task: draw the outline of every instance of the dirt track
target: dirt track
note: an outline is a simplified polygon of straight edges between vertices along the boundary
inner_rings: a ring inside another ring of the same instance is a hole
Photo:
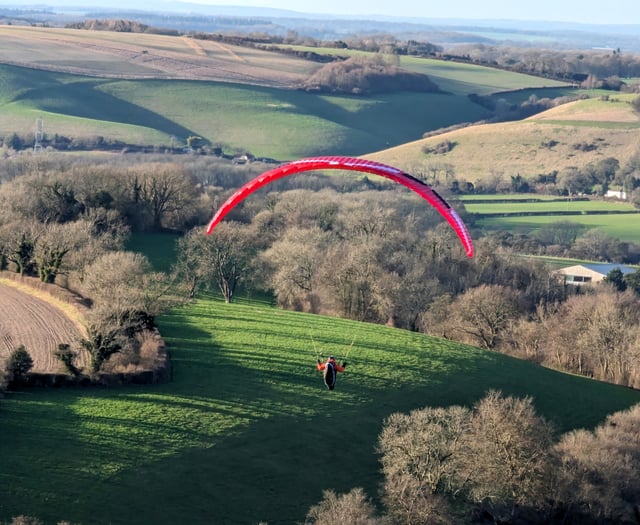
[[[0,360],[4,361],[11,351],[23,344],[34,360],[33,372],[57,372],[62,371],[60,362],[55,358],[54,353],[60,343],[68,343],[76,350],[81,336],[80,327],[62,310],[46,301],[13,286],[0,283]],[[86,357],[75,364],[80,367],[86,366],[87,361]]]

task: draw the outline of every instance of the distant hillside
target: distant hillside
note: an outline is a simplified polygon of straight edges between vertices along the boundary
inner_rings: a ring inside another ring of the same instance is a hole
[[[22,2],[24,8],[8,10],[8,18],[16,22],[53,25],[73,22],[83,18],[127,18],[150,26],[189,31],[256,33],[284,35],[291,31],[321,40],[337,40],[356,35],[387,34],[402,39],[425,40],[436,44],[449,46],[461,43],[480,43],[496,46],[514,45],[569,49],[591,49],[595,47],[621,48],[626,52],[640,52],[640,27],[637,23],[617,24],[586,24],[541,20],[484,19],[480,20],[464,19],[464,12],[453,18],[425,18],[390,16],[337,16],[326,13],[321,4],[317,4],[318,13],[313,13],[253,6],[215,5],[167,0],[162,2],[139,0],[134,3],[123,0],[112,0],[107,3],[86,0],[84,8],[72,6],[70,0],[48,0],[29,6]],[[0,8],[0,21],[4,12]],[[553,20],[553,13],[546,14]]]
[[[144,26],[118,20],[101,23],[102,29],[110,25],[121,28],[119,32],[108,30],[90,30],[12,26],[0,26],[0,62],[32,68],[106,78],[183,79],[211,80],[287,88],[296,87],[321,65],[297,57],[211,41],[197,40],[187,37],[161,35],[135,31],[142,30]]]
[[[610,157],[616,158],[622,166],[639,151],[640,137],[640,115],[634,112],[630,102],[636,95],[617,95],[609,99],[597,98],[577,101],[562,105],[521,121],[490,124],[475,125],[433,136],[371,154],[368,158],[392,164],[408,170],[429,171],[430,167],[447,167],[455,173],[457,178],[474,182],[492,177],[508,178],[512,176],[533,177],[539,174],[547,174],[570,167],[580,167]],[[448,148],[438,147],[443,143],[448,143]]]
[[[491,118],[492,112],[469,95],[500,97],[554,97],[577,93],[568,85],[546,79],[477,65],[416,57],[400,57],[393,75],[369,75],[364,67],[350,73],[362,83],[320,83],[317,92],[298,89],[320,72],[324,64],[297,56],[207,39],[131,32],[144,29],[144,25],[112,23],[123,31],[0,26],[0,138],[16,133],[23,148],[32,146],[35,118],[43,118],[45,135],[62,137],[63,142],[106,143],[156,149],[184,145],[188,136],[202,136],[204,144],[281,160],[316,154],[362,155],[409,143],[407,149],[389,150],[384,156],[409,168],[430,163],[457,163],[461,174],[473,181],[495,170],[509,174],[554,169],[568,165],[576,155],[590,152],[572,152],[570,138],[559,142],[568,144],[563,160],[554,168],[546,167],[544,159],[530,165],[531,152],[517,153],[517,128],[515,123],[489,126],[490,136],[506,125],[509,132],[496,143],[458,144],[445,154],[427,156],[421,148],[434,149],[443,138],[420,139],[425,133]],[[581,120],[580,131],[608,126],[608,134],[633,128],[633,122],[588,126]],[[529,138],[541,160],[548,152],[538,145],[555,139]],[[601,138],[595,133],[578,141],[587,144]],[[606,151],[601,140],[591,158]],[[331,65],[339,70],[349,64],[348,60]],[[502,149],[506,150],[497,160],[492,157]],[[547,120],[543,129],[554,129]],[[577,124],[564,123],[566,130]],[[620,156],[621,163],[629,154]]]

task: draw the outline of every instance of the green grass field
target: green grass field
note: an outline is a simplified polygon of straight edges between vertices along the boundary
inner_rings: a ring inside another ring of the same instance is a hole
[[[495,217],[475,217],[474,228],[484,231],[503,230],[529,234],[542,227],[557,222],[571,222],[583,225],[585,229],[597,228],[622,241],[633,242],[640,242],[640,214],[631,203],[600,200],[574,200],[558,201],[549,196],[512,194],[508,195],[467,195],[460,198],[469,214],[495,214]],[[531,216],[521,216],[515,214],[532,212],[549,213],[549,215]],[[596,212],[617,211],[626,213],[614,214],[598,213]],[[541,202],[526,202],[527,197]],[[487,202],[475,202],[479,200]],[[553,212],[559,212],[556,216]]]
[[[484,203],[488,201],[552,201],[559,198],[559,196],[539,194],[533,194],[514,193],[510,194],[479,194],[481,195],[469,194],[459,195],[457,198],[466,204]]]
[[[19,514],[36,515],[50,523],[63,519],[76,523],[149,524],[249,524],[264,520],[271,524],[290,524],[302,521],[308,508],[321,499],[324,488],[343,492],[360,485],[373,497],[381,476],[375,449],[383,419],[391,413],[429,405],[472,404],[490,388],[521,396],[533,396],[538,411],[554,422],[559,431],[597,425],[608,414],[640,402],[640,392],[553,371],[501,355],[393,328],[278,310],[265,303],[249,302],[227,305],[217,299],[202,299],[158,319],[174,363],[173,382],[163,385],[107,388],[28,390],[10,395],[0,401],[0,521]],[[347,372],[339,376],[337,390],[328,392],[314,366],[316,357],[311,334],[322,354],[335,353],[340,359],[354,338]]]
[[[543,213],[552,212],[570,212],[578,214],[586,214],[590,212],[603,211],[626,212],[635,212],[639,211],[630,203],[599,200],[578,201],[569,199],[564,201],[556,201],[544,200],[541,202],[508,202],[484,203],[465,202],[465,208],[470,213],[485,214],[489,213],[502,214],[537,212]]]
[[[426,75],[444,91],[463,96],[473,93],[481,95],[489,95],[501,92],[510,92],[528,89],[532,89],[531,94],[536,93],[538,97],[545,96],[546,88],[562,90],[563,95],[570,86],[566,83],[532,76],[473,64],[411,56],[398,56],[399,66],[405,69]],[[330,55],[349,56],[366,55],[371,53],[357,50],[291,45],[279,45],[276,47],[295,49],[299,51]],[[547,96],[560,96],[550,94]]]
[[[485,231],[492,230],[507,230],[515,232],[530,233],[548,224],[561,221],[568,221],[578,223],[589,229],[600,229],[609,235],[622,241],[640,243],[640,214],[629,214],[611,215],[602,214],[598,215],[553,215],[537,216],[495,217],[478,219],[474,226]]]
[[[85,78],[79,76],[0,65],[0,136],[15,132],[25,135],[35,132],[35,118],[42,118],[45,135],[92,137],[99,136],[135,144],[162,146],[185,143],[188,136],[194,135],[202,137],[211,144],[223,144],[229,153],[238,150],[283,160],[318,154],[342,154],[357,155],[418,139],[427,131],[445,127],[463,120],[477,120],[484,117],[483,110],[463,96],[437,94],[397,93],[368,97],[325,95],[292,90],[214,82],[174,80],[124,80]]]
[[[132,233],[125,244],[125,250],[142,253],[148,258],[153,267],[154,271],[169,272],[176,259],[176,243],[179,237],[177,234],[163,233]]]

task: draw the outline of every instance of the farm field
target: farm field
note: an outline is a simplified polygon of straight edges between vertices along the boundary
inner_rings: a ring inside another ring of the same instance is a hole
[[[626,202],[616,202],[600,200],[590,200],[582,201],[567,199],[563,201],[555,200],[544,200],[541,202],[509,202],[492,203],[488,202],[474,202],[470,199],[467,199],[468,203],[463,200],[467,212],[475,214],[493,214],[534,213],[564,212],[578,214],[586,214],[590,212],[610,212],[619,213],[623,212],[636,213],[640,211],[631,204]]]
[[[324,488],[345,492],[358,485],[375,497],[381,469],[374,450],[383,419],[394,412],[430,405],[471,404],[491,388],[519,396],[532,396],[537,410],[555,424],[559,432],[598,425],[606,415],[640,402],[640,392],[550,370],[512,358],[447,341],[387,327],[279,310],[254,300],[227,305],[215,298],[203,298],[160,318],[159,327],[168,344],[174,365],[173,382],[164,385],[110,388],[31,390],[1,399],[2,421],[0,432],[0,521],[19,514],[35,515],[49,523],[64,519],[75,523],[236,524],[257,523],[288,524],[302,521],[309,507],[321,499]],[[311,335],[322,354],[333,353],[341,360],[353,340],[347,372],[340,375],[336,391],[328,392],[314,366],[316,357]],[[320,459],[336,454],[339,469]]]
[[[22,344],[33,358],[33,372],[55,373],[61,371],[61,365],[54,355],[60,343],[73,344],[84,335],[84,328],[77,319],[70,318],[68,309],[61,302],[58,307],[52,298],[11,280],[0,278],[0,346],[0,361],[5,359]],[[79,357],[77,363],[80,368],[89,365],[89,355],[83,352]]]
[[[395,93],[364,97],[309,93],[295,88],[322,64],[272,52],[183,37],[53,28],[0,26],[0,76],[0,137],[9,133],[33,135],[37,118],[42,118],[45,136],[59,135],[83,139],[99,137],[158,149],[185,144],[188,136],[199,136],[210,145],[222,145],[227,152],[244,151],[281,160],[319,154],[362,155],[420,139],[425,132],[486,118],[486,111],[466,97],[470,93],[489,94],[529,88],[541,96],[549,89],[565,89],[561,83],[473,65],[403,56],[400,66],[428,75],[449,94]]]
[[[102,78],[134,78],[143,79],[154,78],[223,81],[286,88],[293,87],[320,66],[316,63],[294,57],[238,46],[180,36],[61,28],[2,25],[0,29],[0,39],[4,43],[0,49],[0,63]]]
[[[205,81],[100,79],[0,65],[0,136],[10,133],[29,134],[34,132],[36,118],[42,118],[46,136],[91,137],[101,136],[133,144],[161,147],[184,144],[188,136],[200,136],[209,144],[222,144],[227,152],[248,151],[256,155],[286,160],[314,154],[361,154],[419,138],[427,130],[448,126],[466,118],[481,119],[485,111],[467,99],[444,94],[394,93],[370,97],[327,95],[268,87]]]
[[[537,229],[555,222],[573,222],[581,225],[586,229],[597,228],[622,241],[633,242],[640,242],[640,211],[628,202],[597,199],[581,200],[561,199],[551,196],[524,194],[496,194],[492,195],[462,195],[459,200],[464,204],[465,211],[472,216],[475,230],[505,230],[522,233],[531,233]]]
[[[532,179],[539,175],[559,172],[566,168],[582,167],[613,156],[623,167],[637,152],[637,145],[640,138],[640,115],[634,113],[630,104],[634,95],[618,95],[615,100],[589,99],[567,103],[520,121],[475,125],[397,146],[366,155],[370,159],[394,165],[411,172],[446,165],[459,180],[466,180],[474,183],[496,177],[506,179],[518,175],[526,179]],[[445,154],[425,154],[425,148],[434,148],[446,140],[454,146]],[[589,151],[582,151],[584,145],[589,145]]]
[[[409,56],[398,56],[399,66],[410,71],[427,75],[432,80],[443,90],[456,95],[467,95],[471,93],[482,95],[489,95],[499,92],[506,92],[522,90],[527,88],[534,89],[540,96],[548,89],[561,89],[563,94],[569,86],[566,82],[562,82],[471,64],[442,60]],[[330,55],[355,56],[367,54],[358,50],[314,47],[297,45],[284,45],[278,44],[277,47],[294,49],[299,51]]]
[[[474,227],[484,230],[505,230],[524,233],[530,233],[553,222],[568,221],[580,224],[589,229],[598,229],[621,241],[640,243],[640,214],[625,214],[615,215],[600,214],[596,215],[562,215],[495,217],[476,219]]]
[[[476,94],[486,96],[503,92],[518,91],[528,89],[534,89],[538,97],[549,96],[556,96],[557,91],[547,91],[554,89],[568,90],[570,86],[566,83],[543,78],[470,64],[405,56],[400,61],[401,66],[410,70],[427,75],[435,81],[443,90],[458,94]],[[473,83],[468,82],[472,77]]]

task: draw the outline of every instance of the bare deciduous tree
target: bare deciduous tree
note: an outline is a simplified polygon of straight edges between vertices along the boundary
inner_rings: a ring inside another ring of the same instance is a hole
[[[173,271],[176,277],[186,288],[188,297],[193,298],[198,290],[206,287],[208,277],[211,273],[211,269],[203,260],[203,255],[206,249],[207,238],[200,229],[194,229],[179,239],[177,243],[177,256]]]
[[[550,465],[547,458],[552,439],[552,428],[546,420],[536,414],[531,397],[522,399],[509,396],[505,397],[499,392],[491,391],[475,405],[470,424],[470,432],[465,434],[464,453],[460,458],[456,475],[465,482],[471,498],[477,502],[490,502],[493,507],[506,507],[511,513],[517,505],[541,505],[548,488],[547,484]]]
[[[34,259],[40,280],[47,283],[53,283],[57,275],[65,270],[64,262],[70,252],[78,250],[92,242],[92,236],[89,223],[83,220],[61,224],[55,223],[45,224],[41,226],[39,235],[34,248]]]
[[[118,320],[134,311],[142,311],[154,316],[160,314],[175,302],[172,293],[172,283],[165,274],[153,271],[148,260],[144,255],[137,253],[121,252],[108,252],[98,257],[85,271],[85,276],[82,286],[83,292],[95,302],[92,311],[93,323],[99,326],[108,319],[119,327]]]
[[[365,241],[359,243],[343,242],[330,248],[325,255],[323,269],[323,280],[331,291],[331,298],[337,312],[345,317],[364,321],[378,321],[386,318],[385,314],[380,315],[381,310],[385,310],[383,303],[385,299],[382,289],[385,284],[382,270],[377,261],[378,252],[375,240]]]
[[[146,164],[133,171],[134,185],[134,200],[137,205],[148,211],[151,227],[158,231],[165,227],[173,226],[182,222],[185,216],[192,212],[194,205],[197,201],[197,186],[180,165],[174,164],[160,163],[162,164]]]
[[[180,245],[182,250],[176,271],[188,284],[189,289],[195,291],[196,287],[218,288],[227,303],[232,301],[237,286],[242,279],[246,279],[248,270],[255,251],[254,230],[247,226],[235,222],[225,221],[217,226],[211,234],[207,236],[201,231],[196,230],[184,237]]]
[[[632,386],[640,384],[640,367],[637,363],[640,356],[640,346],[638,342],[640,335],[640,312],[634,292],[628,291],[620,293],[608,287],[599,287],[591,293],[571,297],[559,307],[557,313],[548,322],[549,327],[546,343],[548,357],[546,363],[574,372],[610,382]]]
[[[6,224],[0,227],[0,249],[7,261],[14,265],[14,270],[21,275],[27,275],[33,272],[34,264],[34,254],[35,246],[38,234],[36,226],[28,221],[14,221]]]
[[[636,523],[640,510],[640,404],[628,410],[610,415],[605,422],[593,431],[577,430],[564,435],[555,447],[555,453],[558,459],[558,487],[555,496],[557,503],[565,512],[579,518],[582,514],[597,522],[608,521],[618,523]]]
[[[304,525],[376,525],[382,523],[375,515],[375,508],[364,492],[362,488],[354,488],[348,493],[339,495],[332,490],[326,490],[323,494],[323,500],[309,509]]]
[[[270,267],[268,283],[276,295],[279,305],[284,307],[307,311],[315,311],[313,293],[316,283],[318,269],[322,264],[327,244],[328,234],[318,228],[311,229],[291,229],[286,232],[283,238],[277,241],[267,250],[261,254],[261,260]]]
[[[379,440],[379,450],[385,476],[382,498],[394,524],[448,523],[450,516],[444,496],[463,496],[501,517],[512,518],[517,505],[542,505],[550,487],[548,452],[551,446],[552,432],[550,425],[541,417],[536,415],[530,398],[522,399],[504,397],[498,392],[491,391],[471,409],[457,406],[416,410],[408,414],[394,414],[386,419]]]
[[[455,406],[447,408],[428,408],[412,411],[409,415],[396,413],[386,419],[379,440],[378,450],[381,454],[381,461],[385,478],[382,497],[388,514],[395,523],[407,524],[436,523],[446,523],[450,521],[446,503],[441,494],[456,491],[450,484],[455,476],[456,457],[459,453],[463,435],[467,432],[471,417],[469,409]]]
[[[521,308],[518,292],[501,285],[482,285],[471,289],[457,297],[452,306],[452,314],[450,318],[452,325],[451,330],[464,336],[467,342],[479,345],[484,348],[493,349],[498,345],[502,334],[516,318]]]

